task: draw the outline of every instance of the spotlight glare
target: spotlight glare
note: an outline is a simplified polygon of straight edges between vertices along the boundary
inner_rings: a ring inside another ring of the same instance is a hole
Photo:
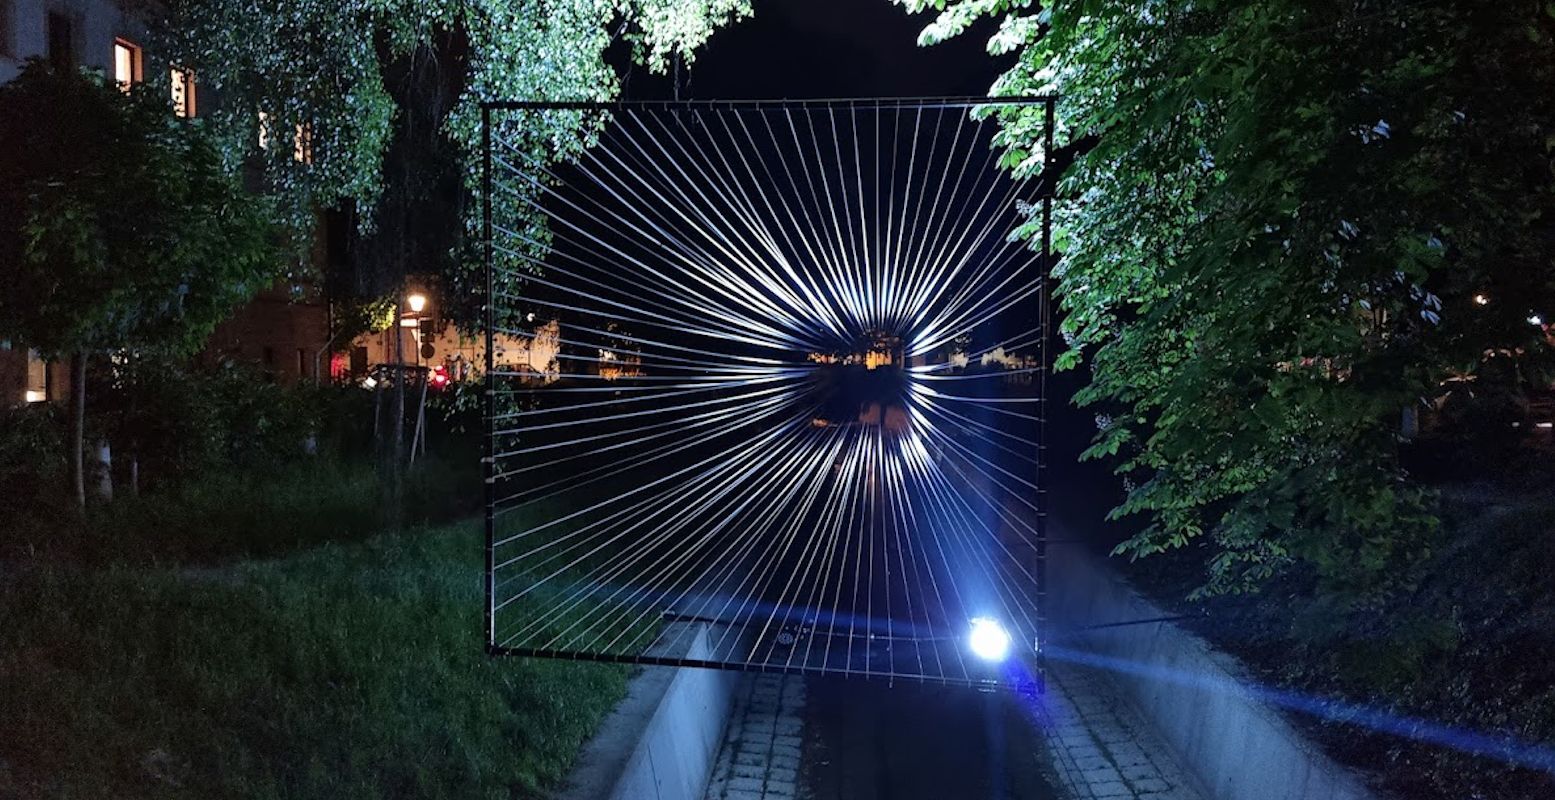
[[[976,656],[987,661],[996,662],[1004,660],[1008,654],[1012,638],[997,621],[988,617],[977,617],[970,621],[971,630],[968,639],[969,647]]]

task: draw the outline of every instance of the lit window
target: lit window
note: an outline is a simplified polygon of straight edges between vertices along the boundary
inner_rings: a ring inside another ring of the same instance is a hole
[[[296,126],[296,134],[294,142],[294,161],[306,164],[311,164],[313,160],[313,148],[311,124],[301,123]]]
[[[115,79],[119,86],[127,91],[135,84],[143,81],[142,66],[142,53],[140,47],[122,38],[114,41],[113,47]]]
[[[48,363],[40,357],[36,350],[29,349],[27,353],[27,382],[25,392],[25,400],[29,403],[42,402],[48,400]]]
[[[300,123],[296,125],[293,141],[293,157],[295,161],[305,164],[311,164],[313,160],[313,145],[311,124],[306,123]],[[258,143],[261,150],[268,150],[271,144],[273,123],[271,115],[262,111],[258,113]]]
[[[175,115],[181,118],[192,118],[196,116],[197,110],[197,88],[193,71],[175,66],[170,69],[171,87],[171,99],[174,107]]]

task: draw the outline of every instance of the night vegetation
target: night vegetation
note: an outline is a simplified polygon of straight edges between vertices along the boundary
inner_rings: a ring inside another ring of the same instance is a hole
[[[467,233],[478,230],[480,159],[480,100],[493,99],[609,100],[621,90],[612,51],[625,51],[627,61],[663,74],[673,62],[687,63],[718,27],[750,14],[749,0],[565,0],[561,2],[469,0],[343,4],[329,0],[180,0],[170,4],[160,43],[179,60],[200,64],[200,79],[223,97],[207,119],[229,164],[255,163],[284,216],[301,235],[311,230],[320,209],[337,209],[354,231],[352,261],[335,282],[337,302],[371,302],[400,291],[407,274],[437,275],[447,284],[445,315],[471,326],[478,321],[478,249]],[[530,157],[544,162],[578,152],[603,119],[575,111],[524,115],[504,132]],[[309,158],[295,158],[298,136],[306,136]],[[268,147],[259,149],[262,126]]]
[[[1095,413],[1099,431],[1086,457],[1106,460],[1121,477],[1125,494],[1112,518],[1131,524],[1114,553],[1140,560],[1129,570],[1164,597],[1206,617],[1202,629],[1283,684],[1525,741],[1551,740],[1550,675],[1536,652],[1548,646],[1547,596],[1537,575],[1548,570],[1548,440],[1538,444],[1528,410],[1552,384],[1550,318],[1555,309],[1555,95],[1555,9],[1545,3],[1337,2],[1163,3],[1133,0],[1046,4],[903,1],[911,10],[939,12],[920,42],[942,42],[990,15],[1000,22],[989,51],[1016,58],[994,93],[1059,95],[1057,246],[1066,253],[1056,275],[1067,351],[1058,366],[1087,368],[1091,383],[1075,399]],[[1408,797],[1535,797],[1549,791],[1549,781],[1487,759],[1340,726],[1326,732],[1339,755],[1384,773]],[[1005,166],[1023,175],[1044,169],[1037,119],[1004,113]],[[1468,502],[1490,480],[1507,499]],[[1406,436],[1406,414],[1427,420],[1421,437]]]
[[[997,94],[1057,93],[1061,143],[1076,146],[1060,183],[1058,292],[1068,344],[1059,366],[1089,365],[1092,383],[1075,399],[1097,410],[1101,430],[1088,456],[1113,457],[1130,490],[1116,515],[1139,514],[1148,524],[1118,551],[1144,557],[1204,537],[1214,543],[1202,589],[1209,594],[1249,590],[1294,567],[1312,570],[1334,613],[1362,614],[1417,583],[1420,566],[1442,542],[1432,495],[1402,467],[1401,414],[1445,397],[1450,378],[1469,378],[1479,394],[1520,393],[1549,384],[1551,347],[1544,318],[1555,305],[1550,120],[1555,119],[1555,13],[1540,3],[1294,2],[1167,4],[1118,0],[1035,7],[1022,3],[906,2],[911,9],[943,8],[922,39],[939,42],[989,13],[1002,19],[990,49],[1019,58],[995,88]],[[1020,174],[1040,173],[1043,153],[1030,112],[1003,112],[1005,164]]]
[[[480,537],[465,519],[480,502],[470,398],[456,391],[431,413],[436,448],[389,496],[371,461],[373,410],[361,389],[281,388],[245,366],[189,359],[232,308],[282,276],[325,284],[348,327],[388,317],[409,272],[442,274],[449,283],[447,317],[472,316],[476,296],[463,288],[463,229],[476,173],[477,99],[501,94],[609,99],[619,87],[605,51],[624,42],[633,60],[659,72],[692,54],[718,24],[749,12],[741,0],[696,3],[631,2],[387,4],[188,2],[169,3],[156,55],[195,68],[208,101],[195,121],[169,113],[165,75],[126,92],[99,76],[34,65],[0,92],[0,208],[24,223],[0,244],[7,290],[0,294],[0,336],[78,363],[71,409],[42,405],[4,410],[1,425],[0,619],[0,795],[25,797],[538,796],[562,777],[583,740],[624,691],[625,669],[487,658],[480,645]],[[362,243],[352,264],[308,260],[318,212],[339,209]],[[112,440],[121,487],[117,500],[86,504],[84,443]],[[535,153],[546,159],[579,146],[590,120],[559,114],[527,125]],[[555,509],[543,503],[504,520],[519,528]]]
[[[276,559],[197,568],[84,567],[55,562],[8,563],[0,594],[0,772],[0,794],[7,797],[244,798],[313,797],[537,797],[564,775],[579,746],[625,690],[625,668],[536,660],[489,659],[480,648],[480,550],[476,525],[417,529],[356,544],[329,543]],[[268,516],[269,540],[317,539],[334,534],[335,514],[303,503],[293,513]],[[359,514],[375,494],[357,491]]]
[[[1555,524],[1555,507],[1548,498],[1481,490],[1454,490],[1442,503],[1442,521],[1452,543],[1434,552],[1422,567],[1423,578],[1416,590],[1379,607],[1375,616],[1338,625],[1322,603],[1313,601],[1313,578],[1292,573],[1273,580],[1255,598],[1222,596],[1189,603],[1182,598],[1201,581],[1204,550],[1196,544],[1130,565],[1127,573],[1139,584],[1191,619],[1184,623],[1245,660],[1262,679],[1321,697],[1335,697],[1442,724],[1458,731],[1506,732],[1527,743],[1555,740],[1555,666],[1546,655],[1555,644],[1555,596],[1546,577],[1555,567],[1555,543],[1548,534]],[[1549,796],[1550,779],[1536,770],[1341,723],[1301,719],[1341,762],[1380,774],[1385,788],[1407,798],[1495,798],[1499,800],[1534,800]],[[1414,626],[1401,637],[1400,625]]]
[[[74,368],[67,459],[77,508],[85,505],[83,452],[88,362],[117,352],[183,358],[197,351],[217,324],[279,274],[281,262],[269,203],[244,191],[238,176],[226,168],[203,127],[174,118],[165,96],[144,85],[126,91],[91,73],[59,70],[35,60],[16,79],[0,88],[0,217],[12,223],[0,227],[0,337],[24,342],[48,359],[70,359]]]
[[[434,412],[433,450],[405,479],[402,510],[389,508],[370,457],[371,399],[361,389],[282,388],[234,365],[135,384],[140,410],[132,419],[96,423],[132,427],[145,437],[142,490],[73,514],[65,488],[61,409],[43,403],[0,413],[0,516],[0,690],[0,797],[538,797],[564,775],[582,742],[624,691],[625,669],[487,657],[482,648],[480,526],[465,521],[481,495],[476,458],[455,432],[469,412]],[[507,517],[518,528],[558,516],[558,499]],[[114,408],[129,407],[120,386],[98,392]]]

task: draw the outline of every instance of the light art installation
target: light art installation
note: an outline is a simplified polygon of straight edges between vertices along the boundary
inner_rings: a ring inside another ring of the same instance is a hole
[[[489,103],[482,110],[486,128],[485,229],[491,335],[524,336],[553,319],[562,333],[554,364],[513,364],[487,339],[487,645],[494,654],[854,676],[981,686],[1040,685],[1045,555],[1043,448],[1051,191],[1043,177],[1015,180],[1000,159],[1049,157],[1008,152],[995,137],[1002,115],[1039,127],[1051,153],[1052,105],[1047,99],[937,98],[777,102]],[[574,141],[537,135],[560,128],[580,131]]]

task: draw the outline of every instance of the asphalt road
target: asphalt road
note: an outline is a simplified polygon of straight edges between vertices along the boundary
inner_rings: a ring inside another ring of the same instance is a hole
[[[1045,800],[1061,798],[1046,765],[1041,737],[1019,698],[1007,693],[982,693],[973,690],[900,683],[893,687],[880,682],[812,677],[807,683],[800,796],[818,800]]]

